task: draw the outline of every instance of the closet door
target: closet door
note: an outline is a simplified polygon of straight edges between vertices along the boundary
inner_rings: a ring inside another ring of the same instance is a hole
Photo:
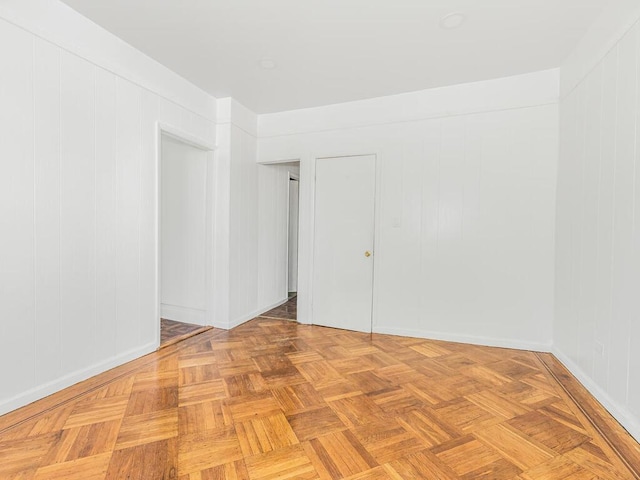
[[[365,332],[372,332],[373,264],[375,185],[375,171],[376,157],[372,155],[316,159],[315,202],[315,225],[312,310],[314,324]]]

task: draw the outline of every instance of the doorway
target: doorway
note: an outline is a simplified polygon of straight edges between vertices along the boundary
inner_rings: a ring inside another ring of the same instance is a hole
[[[358,156],[323,158],[316,159],[315,169],[315,206],[312,299],[313,324],[365,332],[372,332],[373,271],[375,206],[376,160],[375,154]]]
[[[161,131],[160,146],[159,216],[159,293],[161,332],[161,341],[163,345],[178,337],[182,338],[201,331],[203,326],[210,324],[209,318],[211,265],[211,213],[210,150]]]

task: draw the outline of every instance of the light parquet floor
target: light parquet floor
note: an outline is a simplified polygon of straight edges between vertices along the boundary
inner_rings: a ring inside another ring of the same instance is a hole
[[[171,479],[186,480],[347,479],[628,480],[634,477],[545,368],[537,353],[337,330],[260,317],[230,331],[211,330],[144,358],[134,370],[110,377],[109,381],[34,415],[0,417],[0,479],[74,480]],[[16,425],[6,426],[10,418],[21,418]]]

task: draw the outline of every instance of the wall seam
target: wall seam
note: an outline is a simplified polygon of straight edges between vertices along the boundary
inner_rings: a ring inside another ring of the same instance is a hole
[[[567,97],[583,83],[604,60],[619,44],[624,38],[627,35],[640,23],[640,17],[622,33],[617,33],[613,35],[615,39],[609,49],[602,53],[598,59],[593,61],[593,66],[581,76],[568,91],[563,94],[560,88],[560,99],[562,100]]]
[[[58,338],[58,351],[62,352],[62,255],[62,55],[60,50],[57,51],[58,61],[58,154],[58,246],[58,326],[57,330]],[[58,362],[58,371],[55,375],[59,375],[62,370],[62,355],[59,355]]]
[[[36,163],[36,97],[35,93],[36,71],[36,41],[34,37],[32,40],[32,60],[31,64],[32,72],[31,92],[32,100],[32,136],[31,140],[32,144],[33,184],[33,258],[34,290],[33,323],[34,332],[33,343],[34,348],[33,369],[33,384],[37,383],[38,344],[37,339],[37,315],[38,311],[37,304],[38,295],[37,268],[37,248],[38,244],[37,239],[37,189],[36,189],[38,173]]]
[[[94,167],[94,186],[93,190],[94,198],[94,257],[94,316],[93,321],[94,352],[96,351],[98,334],[98,304],[97,300],[98,280],[98,275],[97,228],[98,219],[97,202],[97,117],[97,78],[95,66],[92,70],[93,76],[93,119],[94,123],[93,127],[94,137],[93,141],[94,151],[93,157]]]

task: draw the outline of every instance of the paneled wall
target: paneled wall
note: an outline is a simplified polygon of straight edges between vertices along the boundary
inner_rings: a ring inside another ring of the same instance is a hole
[[[557,70],[522,76],[327,107],[260,116],[259,162],[301,159],[299,321],[312,322],[311,253],[313,249],[314,175],[316,158],[364,154],[377,154],[376,232],[373,331],[542,350],[550,350],[553,313],[555,188],[558,142]]]
[[[558,174],[556,307],[554,337],[554,352],[591,391],[624,425],[636,438],[640,439],[640,280],[640,144],[640,27],[637,22],[605,55],[591,62],[595,67],[590,71],[573,62],[562,73],[565,95],[561,103],[561,151]],[[576,71],[590,72],[576,82]],[[577,58],[590,58],[583,51]]]
[[[287,223],[288,201],[288,171],[299,171],[298,167],[287,165],[256,165],[257,147],[257,116],[233,99],[226,98],[218,101],[218,133],[219,143],[218,158],[221,168],[230,168],[228,239],[229,243],[228,276],[229,301],[227,318],[216,326],[231,328],[287,300]]]
[[[158,343],[157,248],[157,122],[161,122],[215,144],[215,111],[209,111],[211,120],[62,47],[61,31],[47,41],[48,16],[25,17],[23,26],[16,25],[20,10],[15,10],[11,22],[0,17],[0,253],[0,379],[0,414],[154,349]],[[176,97],[194,98],[192,85],[176,81],[174,74],[157,65],[146,72],[167,77]],[[88,27],[84,18],[66,15],[63,27],[71,36]],[[152,61],[127,46],[131,59],[138,55],[141,72]],[[210,97],[203,96],[202,110],[208,110]],[[26,29],[33,27],[37,35]]]
[[[255,164],[256,147],[257,141],[255,136],[238,125],[231,123],[231,185],[230,208],[230,279],[229,283],[230,293],[229,326],[233,326],[252,317],[258,306],[258,237],[259,233],[258,222],[258,170]]]

